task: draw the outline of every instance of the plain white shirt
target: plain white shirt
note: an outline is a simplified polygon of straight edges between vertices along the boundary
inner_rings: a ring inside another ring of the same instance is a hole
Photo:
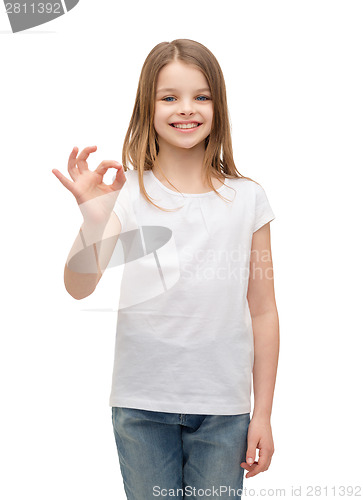
[[[197,414],[232,415],[251,412],[251,394],[254,353],[252,324],[247,298],[252,237],[254,232],[275,218],[265,192],[259,184],[245,179],[227,179],[217,191],[231,202],[226,202],[213,192],[198,194],[181,194],[164,186],[151,171],[144,171],[145,189],[156,205],[166,208],[183,207],[177,212],[163,212],[146,201],[140,193],[137,170],[130,170],[125,173],[127,180],[121,191],[114,208],[122,226],[120,237],[122,244],[115,247],[115,251],[123,252],[124,266],[119,302],[112,383],[109,405],[165,412]]]

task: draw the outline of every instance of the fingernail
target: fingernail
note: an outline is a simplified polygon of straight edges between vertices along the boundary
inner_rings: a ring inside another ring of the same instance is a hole
[[[247,458],[247,463],[250,465],[254,464],[253,463],[253,459],[251,458]]]

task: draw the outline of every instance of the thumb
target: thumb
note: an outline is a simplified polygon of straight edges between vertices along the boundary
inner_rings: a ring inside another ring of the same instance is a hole
[[[248,447],[246,454],[246,462],[250,465],[251,465],[255,462],[256,452],[256,445],[254,444],[249,444]]]

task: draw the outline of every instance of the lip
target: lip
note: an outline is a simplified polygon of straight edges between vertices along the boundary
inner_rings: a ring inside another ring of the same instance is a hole
[[[176,122],[172,122],[171,125],[176,124],[187,124],[198,123],[196,124],[202,123],[195,120],[190,120],[188,121],[182,121]]]
[[[189,121],[173,122],[169,124],[173,129],[179,132],[186,133],[190,133],[198,129],[202,124],[203,123],[199,122],[192,120],[194,121]],[[174,124],[178,125],[181,124],[189,124],[192,123],[198,124],[198,126],[193,128],[185,129],[181,128],[173,127]]]

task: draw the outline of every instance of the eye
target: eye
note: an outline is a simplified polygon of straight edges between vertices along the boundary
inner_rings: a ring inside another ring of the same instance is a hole
[[[169,102],[174,102],[169,100],[170,99],[175,99],[175,98],[171,96],[167,96],[167,97],[161,99],[162,101]],[[197,99],[201,98],[204,100],[201,102],[205,102],[205,100],[210,100],[210,98],[206,96],[198,96]]]

